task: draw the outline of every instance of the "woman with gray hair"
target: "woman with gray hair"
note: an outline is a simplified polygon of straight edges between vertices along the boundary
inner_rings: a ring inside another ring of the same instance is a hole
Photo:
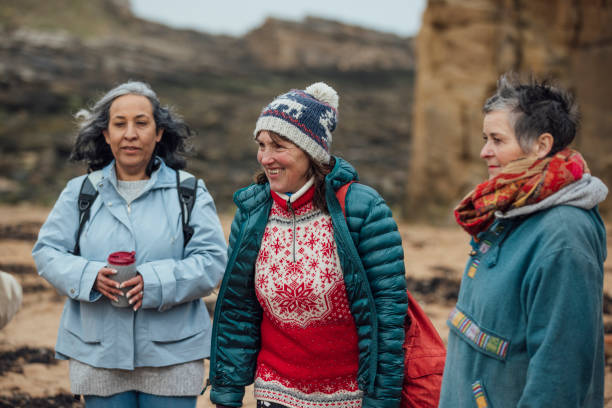
[[[213,290],[222,276],[226,261],[226,245],[213,200],[202,181],[181,170],[185,165],[183,154],[191,129],[167,108],[162,106],[151,88],[142,82],[126,82],[109,91],[88,111],[84,110],[76,114],[81,124],[71,158],[87,162],[89,174],[70,180],[41,229],[32,253],[40,274],[67,298],[61,319],[56,347],[56,358],[69,360],[71,389],[74,394],[83,394],[87,407],[194,407],[203,383],[204,370],[203,359],[209,356],[211,336],[211,321],[202,299]],[[183,180],[192,180],[191,210],[186,212],[183,187]],[[121,275],[131,271],[132,277]]]
[[[478,185],[455,209],[456,221],[472,236],[470,256],[462,280],[458,301],[447,322],[450,328],[447,355],[439,407],[603,407],[604,361],[602,309],[603,265],[606,255],[606,231],[596,206],[607,196],[607,187],[591,174],[581,154],[568,147],[574,138],[578,127],[577,109],[569,93],[545,83],[522,83],[507,74],[499,79],[497,92],[484,104],[483,145],[480,156],[487,163],[489,179]]]

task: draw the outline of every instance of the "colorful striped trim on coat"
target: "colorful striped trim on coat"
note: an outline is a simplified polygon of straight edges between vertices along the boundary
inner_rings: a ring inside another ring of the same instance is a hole
[[[480,380],[476,380],[472,385],[472,390],[474,398],[478,408],[485,408],[489,407],[485,393]]]
[[[480,263],[480,260],[475,258],[470,266],[467,274],[469,278],[474,278]]]
[[[492,335],[485,332],[473,321],[469,318],[456,307],[451,311],[447,323],[470,342],[474,346],[482,351],[499,359],[505,360],[509,346],[509,342],[503,338]]]

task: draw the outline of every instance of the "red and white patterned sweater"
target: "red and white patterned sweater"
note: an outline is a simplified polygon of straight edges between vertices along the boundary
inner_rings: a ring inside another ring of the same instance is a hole
[[[361,406],[362,393],[357,387],[358,355],[357,334],[355,324],[349,308],[343,276],[334,239],[331,217],[313,206],[314,187],[306,186],[292,196],[291,208],[286,204],[287,196],[272,193],[274,201],[255,268],[256,293],[264,312],[261,327],[261,349],[258,356],[254,393],[256,399],[273,402],[296,408],[355,408]]]

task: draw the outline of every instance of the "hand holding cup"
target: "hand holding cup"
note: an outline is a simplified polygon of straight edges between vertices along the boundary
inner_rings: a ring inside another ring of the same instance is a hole
[[[142,276],[138,273],[135,277],[121,283],[120,288],[127,288],[134,286],[126,292],[125,295],[128,300],[128,304],[132,306],[134,311],[136,311],[141,307],[143,298],[143,289],[144,285]]]
[[[118,289],[106,290],[111,296],[105,295],[111,299],[111,305],[118,307],[133,307],[135,312],[142,304],[142,299],[143,281],[142,276],[138,275],[135,265],[135,252],[115,252],[109,255],[107,268],[112,269],[116,273],[107,274],[106,277],[115,283],[110,283],[106,281],[101,281]],[[100,274],[104,268],[101,268]]]
[[[114,280],[109,277],[117,273],[117,271],[111,267],[105,266],[99,270],[94,284],[94,288],[103,295],[113,301],[117,302],[119,296],[123,296],[123,292],[119,288],[120,284]]]

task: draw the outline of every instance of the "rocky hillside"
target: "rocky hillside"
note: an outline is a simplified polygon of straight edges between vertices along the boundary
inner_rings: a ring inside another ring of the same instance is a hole
[[[538,77],[550,77],[576,94],[582,113],[582,129],[574,144],[585,156],[593,174],[603,179],[608,186],[612,186],[612,86],[609,76],[612,68],[612,3],[604,1],[578,0],[569,2],[561,0],[502,1],[497,0],[464,1],[430,0],[416,44],[418,60],[415,94],[411,179],[426,181],[410,184],[410,207],[415,210],[415,215],[427,215],[429,219],[448,220],[451,209],[471,188],[484,179],[487,170],[478,157],[482,142],[482,104],[494,90],[497,77],[505,71],[532,72]],[[608,199],[602,206],[605,213],[612,214],[612,200]]]
[[[373,72],[412,68],[414,64],[413,55],[409,50],[409,42],[403,38],[318,18],[307,17],[299,26],[292,22],[273,19],[268,19],[262,27],[254,30],[245,37],[249,52],[260,67],[271,70],[325,69],[343,72],[358,71],[368,71]]]
[[[394,207],[405,201],[403,188],[407,173],[410,137],[410,119],[414,72],[412,40],[313,17],[297,24],[271,19],[242,38],[215,36],[190,30],[178,30],[136,18],[131,12],[128,0],[58,0],[51,2],[32,0],[4,0],[0,7],[0,200],[14,202],[27,200],[48,203],[54,200],[68,178],[83,172],[83,167],[67,163],[75,132],[72,115],[111,87],[129,79],[143,80],[151,84],[165,104],[172,105],[197,132],[189,159],[189,170],[204,178],[222,210],[231,210],[231,195],[235,189],[248,183],[257,166],[251,135],[259,110],[275,96],[292,88],[304,88],[312,82],[323,80],[336,88],[340,95],[340,123],[334,135],[334,151],[352,161],[360,172],[363,181],[375,185]]]

